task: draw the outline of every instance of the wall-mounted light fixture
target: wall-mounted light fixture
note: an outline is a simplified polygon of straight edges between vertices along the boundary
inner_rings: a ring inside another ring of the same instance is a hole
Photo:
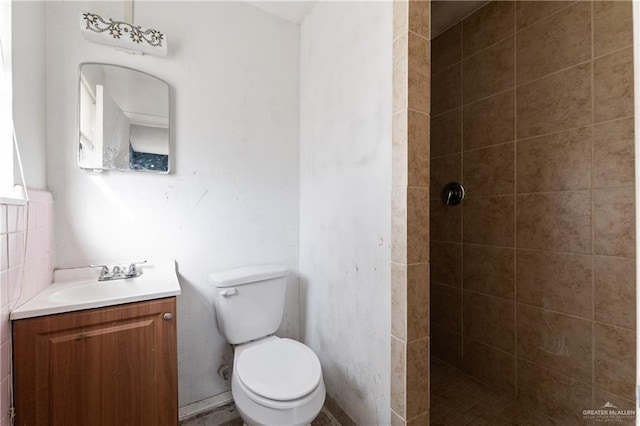
[[[167,35],[155,29],[145,29],[140,26],[121,21],[115,21],[111,19],[106,20],[97,14],[88,12],[80,12],[80,27],[82,35],[88,40],[113,46],[129,53],[149,54],[159,56],[167,56]]]

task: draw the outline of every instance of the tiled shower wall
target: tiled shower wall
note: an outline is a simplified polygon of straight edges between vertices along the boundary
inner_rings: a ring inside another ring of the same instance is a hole
[[[392,295],[391,318],[391,426],[429,424],[429,206],[430,40],[430,0],[395,0],[394,4],[393,35],[392,197],[391,291]]]
[[[0,426],[10,426],[8,411],[10,404],[9,399],[10,373],[10,329],[9,314],[12,308],[29,299],[42,290],[52,282],[52,198],[50,193],[43,191],[29,190],[29,206],[10,204],[0,204],[0,363]]]
[[[433,40],[431,150],[431,326],[432,354],[486,382],[511,390],[521,399],[564,424],[581,423],[583,409],[600,408],[607,400],[621,407],[633,407],[635,372],[635,286],[632,7],[629,1],[577,2],[499,2],[492,2]],[[441,188],[451,180],[465,184],[467,197],[461,206],[447,207],[439,200]]]

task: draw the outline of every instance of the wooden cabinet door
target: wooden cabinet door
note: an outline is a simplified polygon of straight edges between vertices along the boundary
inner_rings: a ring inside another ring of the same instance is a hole
[[[13,325],[15,402],[17,425],[88,426],[170,426],[177,425],[177,363],[175,301],[175,297],[165,299],[15,321]],[[162,318],[167,313],[171,314],[171,319]]]

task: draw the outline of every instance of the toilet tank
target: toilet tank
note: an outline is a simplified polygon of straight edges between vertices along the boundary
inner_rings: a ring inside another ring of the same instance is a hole
[[[216,313],[219,330],[231,344],[239,344],[260,338],[274,333],[279,327],[283,316],[286,285],[287,269],[277,265],[264,265],[239,268],[211,273],[208,280],[216,287],[215,292]]]

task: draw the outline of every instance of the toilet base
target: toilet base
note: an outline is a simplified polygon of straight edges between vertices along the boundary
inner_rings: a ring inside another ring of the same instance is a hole
[[[318,416],[324,404],[326,391],[322,379],[319,385],[312,393],[308,401],[303,405],[282,409],[270,408],[257,403],[247,395],[236,381],[237,377],[232,377],[232,395],[235,402],[235,406],[246,426],[309,426],[312,421]]]
[[[240,416],[243,421],[243,426],[282,426],[279,424],[271,424],[261,423],[254,420],[248,414],[243,412],[236,403],[236,408]],[[311,426],[311,422],[298,423],[294,423],[286,426]],[[312,421],[318,416],[314,416],[314,418],[310,420]]]
[[[250,426],[252,425],[247,425],[249,424],[243,422],[243,426]],[[311,423],[306,423],[308,424],[302,425],[305,426],[311,426]]]

